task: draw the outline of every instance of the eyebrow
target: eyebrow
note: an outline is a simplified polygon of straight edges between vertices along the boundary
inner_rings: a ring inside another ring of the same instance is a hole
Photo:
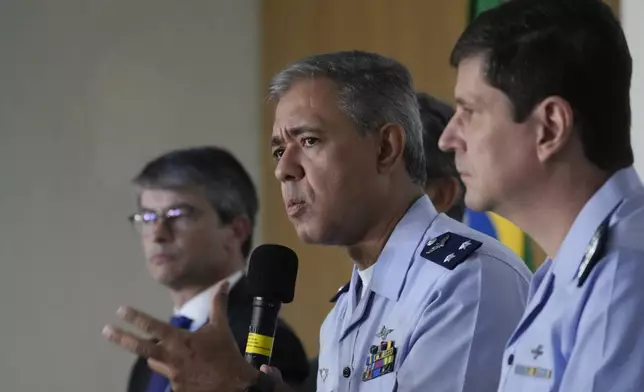
[[[313,133],[317,134],[321,132],[319,128],[315,127],[307,126],[299,126],[295,127],[285,130],[292,137],[297,137],[305,133]],[[277,147],[283,145],[283,139],[280,135],[271,136],[271,140],[270,144],[271,148]]]
[[[469,106],[470,104],[470,102],[469,102],[463,98],[459,97],[458,96],[455,100],[456,104],[459,106]]]
[[[184,208],[191,209],[195,209],[196,207],[186,202],[177,202],[179,203],[174,203],[165,208],[161,209],[161,211],[168,211],[168,210]],[[141,206],[139,208],[140,212],[154,212],[159,211],[152,208]]]
[[[470,99],[466,99],[462,97],[457,97],[456,96],[455,101],[458,106],[466,106],[479,105],[481,104],[481,100],[479,97],[475,96]]]

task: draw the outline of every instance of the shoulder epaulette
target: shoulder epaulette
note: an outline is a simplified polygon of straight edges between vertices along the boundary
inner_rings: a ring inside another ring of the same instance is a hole
[[[331,303],[335,303],[342,294],[346,293],[349,289],[350,285],[350,281],[345,284],[346,285],[341,286],[333,297],[329,300]]]
[[[580,287],[584,284],[590,273],[604,255],[608,236],[608,219],[606,219],[598,228],[592,238],[587,248],[582,261],[577,272],[577,286]]]
[[[426,244],[421,253],[422,257],[439,265],[450,270],[452,270],[464,261],[482,245],[481,241],[474,240],[451,232],[447,232],[432,239]]]

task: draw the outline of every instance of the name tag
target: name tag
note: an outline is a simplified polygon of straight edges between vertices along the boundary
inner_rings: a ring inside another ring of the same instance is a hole
[[[546,379],[550,379],[552,375],[552,370],[538,367],[531,367],[523,365],[517,364],[514,371],[516,375],[519,375]]]

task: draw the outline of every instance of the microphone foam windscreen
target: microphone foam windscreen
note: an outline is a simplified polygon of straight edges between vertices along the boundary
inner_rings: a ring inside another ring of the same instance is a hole
[[[298,265],[298,258],[294,251],[287,247],[274,244],[264,244],[255,248],[250,257],[249,267],[247,277],[250,294],[254,297],[262,297],[268,300],[278,300],[283,303],[289,303],[293,301]]]

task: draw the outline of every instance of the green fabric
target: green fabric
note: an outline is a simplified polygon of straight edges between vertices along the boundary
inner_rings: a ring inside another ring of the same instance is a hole
[[[486,10],[494,7],[502,3],[504,0],[470,0],[470,20],[474,19],[477,15]]]
[[[530,237],[526,234],[524,232],[524,248],[523,257],[524,261],[530,270],[534,272],[535,270],[534,258],[532,246],[532,241]]]

